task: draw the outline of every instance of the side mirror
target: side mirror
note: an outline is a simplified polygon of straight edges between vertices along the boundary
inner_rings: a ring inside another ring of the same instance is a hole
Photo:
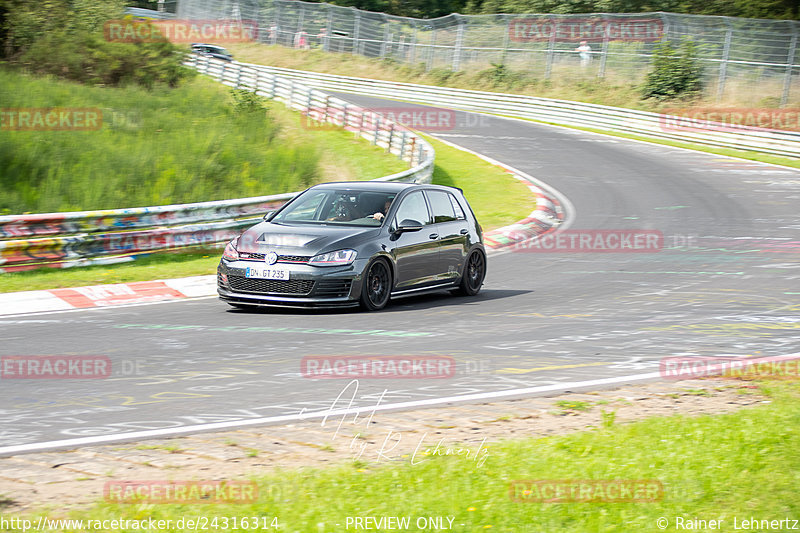
[[[422,230],[423,227],[421,223],[415,220],[411,219],[405,219],[400,222],[398,228],[394,231],[397,233],[414,232]]]
[[[272,216],[276,214],[276,210],[270,210],[264,214],[263,219],[265,221],[269,221],[272,217]]]

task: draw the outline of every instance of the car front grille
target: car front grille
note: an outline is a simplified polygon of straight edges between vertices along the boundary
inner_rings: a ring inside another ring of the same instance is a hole
[[[229,275],[228,280],[232,290],[240,292],[264,294],[275,294],[304,296],[310,293],[314,284],[314,280],[305,280],[301,279],[293,280],[276,280],[249,278]]]
[[[308,263],[310,256],[288,255],[278,255],[277,262],[306,263]],[[258,253],[240,252],[240,259],[248,260],[252,260],[263,261],[265,258],[265,254]]]
[[[315,295],[322,297],[345,297],[349,295],[352,283],[352,280],[348,279],[339,280],[333,279],[331,280],[324,280],[318,281],[316,286]]]
[[[310,256],[283,255],[282,255],[278,255],[278,262],[306,263],[310,260]]]

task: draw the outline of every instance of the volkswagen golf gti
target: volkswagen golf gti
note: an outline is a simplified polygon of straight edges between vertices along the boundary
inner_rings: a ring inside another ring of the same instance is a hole
[[[447,290],[464,295],[476,295],[483,284],[487,264],[481,227],[460,189],[436,185],[384,182],[342,182],[316,185],[299,194],[277,211],[267,213],[263,220],[228,243],[218,266],[218,294],[222,300],[236,307],[277,306],[361,306],[368,310],[379,310],[386,306],[390,299],[435,290]]]

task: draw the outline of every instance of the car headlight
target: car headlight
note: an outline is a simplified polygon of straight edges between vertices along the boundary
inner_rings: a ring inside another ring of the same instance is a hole
[[[355,250],[349,249],[345,249],[316,255],[309,260],[309,264],[317,266],[338,266],[350,264],[355,260],[357,253]]]
[[[227,243],[223,253],[223,258],[230,261],[237,261],[239,258],[239,254],[236,247],[238,243],[238,237]]]

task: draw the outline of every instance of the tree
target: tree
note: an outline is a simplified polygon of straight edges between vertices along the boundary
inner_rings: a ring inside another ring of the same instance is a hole
[[[697,59],[696,45],[691,39],[685,39],[678,48],[674,47],[671,41],[665,39],[658,44],[652,57],[652,70],[647,74],[646,81],[642,89],[644,98],[654,98],[663,100],[696,95],[702,89],[701,68]]]

